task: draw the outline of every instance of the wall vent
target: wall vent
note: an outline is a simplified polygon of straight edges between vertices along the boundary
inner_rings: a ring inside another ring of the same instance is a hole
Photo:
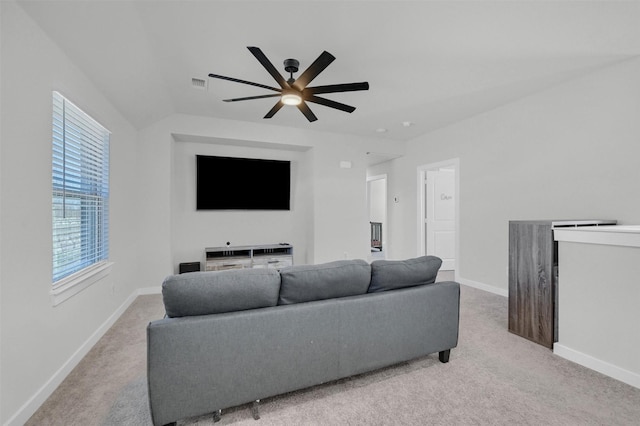
[[[207,88],[207,84],[206,80],[201,79],[197,78],[192,78],[192,87],[201,90],[206,90]]]

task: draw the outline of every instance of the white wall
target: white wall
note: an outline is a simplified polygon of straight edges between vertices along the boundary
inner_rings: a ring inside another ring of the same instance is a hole
[[[559,245],[560,269],[560,283],[558,287],[559,313],[558,321],[559,341],[554,344],[554,353],[636,387],[640,389],[640,311],[637,306],[640,299],[640,287],[637,280],[640,275],[640,248],[599,244],[561,241]]]
[[[3,138],[2,123],[4,122],[3,107],[3,101],[0,95],[0,195],[2,194],[2,152],[1,145]],[[2,362],[1,362],[3,342],[2,337],[2,328],[0,324],[0,401],[2,401],[3,400],[2,373]],[[3,247],[0,242],[0,320],[2,319],[2,302],[3,298],[2,293],[2,265],[3,253],[2,255]],[[1,26],[0,28],[0,92],[2,92],[2,87],[4,81],[2,77],[3,73],[2,66],[2,54],[3,48],[2,41],[3,37],[1,33]],[[2,212],[3,208],[2,197],[0,196],[0,241],[3,241],[2,228]],[[0,402],[0,422],[2,424],[3,414],[3,410],[2,403]],[[3,9],[0,5],[0,27],[2,24]]]
[[[138,287],[136,257],[138,250],[137,228],[136,151],[136,131],[109,103],[88,79],[67,59],[63,53],[16,4],[6,1],[0,3],[1,13],[1,137],[0,197],[2,201],[0,216],[1,249],[0,270],[1,376],[0,387],[2,394],[0,423],[4,424],[16,414],[15,423],[22,423],[38,405],[55,375],[95,334]],[[58,90],[111,131],[111,158],[110,255],[114,265],[110,275],[54,308],[50,299],[52,268],[51,192],[52,90]]]
[[[158,286],[166,276],[175,272],[179,262],[202,260],[204,247],[224,245],[228,241],[235,245],[286,242],[294,244],[295,263],[317,263],[346,258],[368,258],[368,222],[366,198],[366,156],[368,151],[397,153],[401,146],[390,147],[383,141],[370,141],[355,137],[280,127],[273,125],[176,114],[141,130],[139,144],[139,186],[144,195],[142,215],[146,218],[139,231],[143,248],[139,259],[142,270],[141,287]],[[195,212],[194,207],[194,173],[192,162],[195,153],[229,155],[259,158],[290,159],[295,163],[293,203],[294,209],[290,212]],[[352,168],[340,168],[342,161],[351,161]]]
[[[370,221],[375,222],[385,222],[386,210],[386,179],[377,179],[369,181],[369,203]]]
[[[313,150],[314,216],[314,255],[311,263],[318,263],[347,258],[367,259],[370,253],[368,217],[366,195],[366,172],[365,155],[355,142],[350,144],[341,141],[320,140]],[[352,168],[340,168],[341,161],[351,161]]]
[[[528,97],[408,142],[405,156],[372,170],[374,174],[389,173],[389,198],[399,197],[400,203],[389,203],[390,234],[395,257],[416,256],[417,190],[416,169],[419,165],[460,158],[460,246],[459,273],[462,278],[490,286],[503,293],[507,291],[508,237],[508,221],[532,219],[570,219],[593,218],[616,219],[625,224],[640,224],[640,166],[640,59],[633,59]]]

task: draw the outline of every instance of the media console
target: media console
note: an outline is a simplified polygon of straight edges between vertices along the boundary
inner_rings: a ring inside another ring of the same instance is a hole
[[[205,248],[205,271],[216,271],[230,269],[255,268],[269,268],[280,269],[287,266],[293,265],[293,245],[282,243],[278,244],[247,246],[230,246]]]

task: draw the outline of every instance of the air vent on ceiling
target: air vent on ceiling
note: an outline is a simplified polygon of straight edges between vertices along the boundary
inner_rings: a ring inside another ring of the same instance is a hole
[[[201,90],[206,90],[207,88],[206,80],[201,79],[197,78],[192,78],[192,87]]]

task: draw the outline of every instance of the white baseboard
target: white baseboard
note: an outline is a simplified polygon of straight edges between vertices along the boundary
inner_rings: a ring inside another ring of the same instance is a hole
[[[640,388],[640,374],[630,371],[575,350],[558,343],[555,343],[553,349],[553,353],[561,357],[603,374],[630,385],[637,388]]]
[[[508,297],[508,290],[499,288],[486,284],[456,276],[456,281],[464,285],[482,290],[499,295],[504,297]]]
[[[152,287],[135,290],[116,310],[74,353],[54,374],[13,416],[3,426],[19,426],[24,424],[51,395],[56,389],[92,348],[134,301],[139,295],[146,294],[156,294],[161,292],[161,287]]]

